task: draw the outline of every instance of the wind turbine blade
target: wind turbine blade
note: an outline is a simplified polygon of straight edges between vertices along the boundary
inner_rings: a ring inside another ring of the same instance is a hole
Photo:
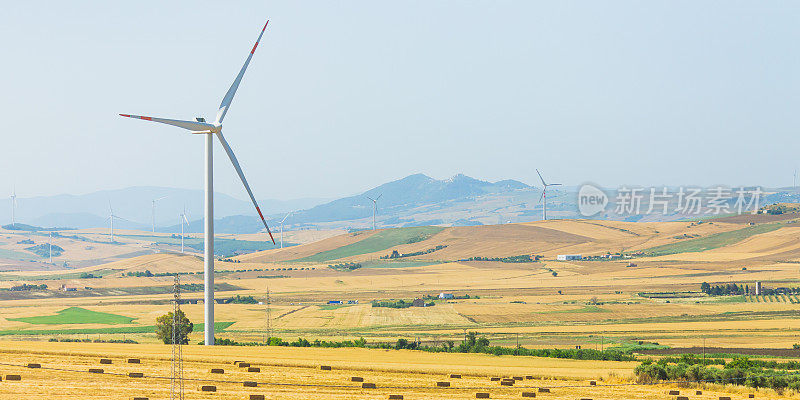
[[[274,245],[275,243],[274,238],[269,228],[247,181],[235,155],[227,142],[221,132],[217,132],[216,135],[226,152],[242,182],[265,227],[266,228]]]
[[[543,198],[544,198],[544,196],[546,192],[546,190],[543,190],[539,200],[539,203],[541,203]]]
[[[375,200],[375,201],[379,200],[382,196],[382,192]]]
[[[183,222],[184,222],[186,226],[189,226],[190,225],[188,220],[186,216],[187,215],[182,215]]]
[[[538,175],[539,176],[542,183],[542,184],[546,186],[547,185],[544,180],[538,169],[536,169],[536,171]]]
[[[260,41],[269,22],[269,20],[267,20],[243,66],[220,104],[216,118],[216,123],[221,124],[229,108],[235,94],[239,86],[247,68]]]
[[[155,202],[162,200],[170,196],[163,196],[159,198],[152,200]]]
[[[113,219],[114,218],[128,222],[133,222],[127,219],[116,215],[112,215]]]
[[[157,122],[165,124],[180,127],[192,131],[207,131],[211,130],[216,127],[212,124],[202,122],[168,119],[154,117],[134,115],[124,114],[118,114],[121,116],[131,118],[139,119],[147,121]]]
[[[372,199],[372,198],[368,196],[364,196],[366,197],[370,200],[374,202],[376,201],[376,199]]]
[[[560,183],[550,183],[552,184],[548,184],[548,186],[559,186],[563,184]]]

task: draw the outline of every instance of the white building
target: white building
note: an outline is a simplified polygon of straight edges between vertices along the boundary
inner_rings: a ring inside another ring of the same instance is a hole
[[[568,254],[564,254],[566,255],[557,255],[557,260],[562,261],[582,260],[582,256],[578,254],[574,254],[570,255]]]

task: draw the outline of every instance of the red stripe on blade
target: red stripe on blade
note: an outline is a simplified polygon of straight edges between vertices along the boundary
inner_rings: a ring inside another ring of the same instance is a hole
[[[139,117],[144,120],[152,121],[152,118],[151,117],[141,116],[143,117]]]

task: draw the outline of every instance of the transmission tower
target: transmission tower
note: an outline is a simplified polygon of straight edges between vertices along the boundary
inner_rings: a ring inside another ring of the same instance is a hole
[[[270,292],[268,287],[267,287],[265,299],[265,311],[266,315],[265,330],[265,343],[269,344],[269,338],[273,337],[272,336],[271,317],[271,305]]]
[[[180,279],[177,272],[174,278],[173,293],[174,291],[173,308],[172,335],[172,367],[171,390],[171,400],[184,400],[184,394],[183,369],[182,348],[181,339],[179,333],[182,329],[181,325],[180,310],[181,297],[180,290]]]

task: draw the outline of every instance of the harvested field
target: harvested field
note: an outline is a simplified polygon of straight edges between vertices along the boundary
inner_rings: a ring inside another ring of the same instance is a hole
[[[632,398],[649,400],[662,399],[665,392],[672,388],[665,385],[631,386],[603,386],[609,383],[617,383],[630,373],[633,363],[540,359],[529,357],[514,358],[463,354],[430,354],[407,351],[394,351],[338,349],[207,348],[199,346],[185,346],[185,377],[199,380],[187,382],[187,399],[207,398],[202,392],[202,386],[215,386],[214,399],[240,399],[245,396],[262,394],[274,399],[302,399],[310,397],[340,399],[362,399],[387,398],[389,394],[402,394],[406,398],[429,399],[455,399],[474,396],[476,392],[490,393],[492,399],[519,397],[522,391],[534,391],[539,387],[551,388],[550,398],[561,399],[596,397],[615,399]],[[45,397],[60,400],[90,395],[94,398],[130,398],[135,397],[166,398],[169,394],[169,367],[170,347],[162,345],[126,345],[55,343],[0,342],[0,351],[4,364],[0,366],[0,374],[20,374],[23,380],[0,384],[0,399],[16,399],[20,396]],[[54,365],[67,370],[85,371],[97,362],[99,354],[113,354],[121,361],[135,353],[143,361],[143,365],[130,366],[117,361],[105,371],[123,375],[51,370]],[[259,373],[251,373],[237,370],[223,376],[210,374],[211,368],[223,368],[235,358],[246,358],[262,367]],[[489,380],[495,375],[511,376],[532,371],[538,376],[507,388]],[[461,379],[450,381],[450,387],[437,387],[436,383],[446,379],[447,371],[457,364],[464,373]],[[709,396],[740,395],[740,388],[704,387],[704,393]],[[377,387],[362,391],[362,383],[350,381],[356,371]],[[42,364],[42,369],[21,369],[12,365],[28,362],[33,359]],[[780,397],[769,391],[759,391],[759,398],[775,399]],[[334,366],[333,371],[319,371],[319,360]],[[596,387],[588,383],[588,377],[599,377]],[[244,381],[257,381],[259,387],[246,387]],[[559,379],[541,379],[546,374],[563,377]],[[130,378],[127,373],[143,373],[140,378]],[[575,373],[579,375],[570,378],[562,373]],[[618,377],[609,378],[611,373]]]

